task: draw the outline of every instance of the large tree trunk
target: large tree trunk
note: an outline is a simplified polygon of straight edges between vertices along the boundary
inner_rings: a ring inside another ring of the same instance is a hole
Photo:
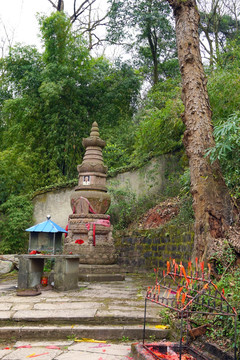
[[[217,161],[211,164],[205,155],[206,149],[214,146],[213,129],[211,118],[211,112],[206,85],[206,81],[200,53],[198,29],[199,15],[195,0],[167,0],[173,9],[176,23],[176,33],[179,63],[182,77],[182,99],[185,106],[185,111],[183,115],[183,120],[186,126],[186,130],[184,136],[184,143],[189,160],[191,179],[191,190],[193,198],[193,207],[195,215],[195,232],[194,255],[205,261],[214,252],[216,239],[224,237],[226,231],[232,223],[234,215],[232,201],[222,175],[220,167]]]

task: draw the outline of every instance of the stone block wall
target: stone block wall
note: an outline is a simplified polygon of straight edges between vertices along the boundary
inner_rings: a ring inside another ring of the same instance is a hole
[[[193,246],[194,234],[192,226],[181,226],[167,225],[158,229],[150,230],[137,230],[128,234],[121,232],[115,233],[115,244],[118,254],[118,264],[129,272],[136,271],[138,272],[153,271],[154,268],[158,268],[162,269],[166,268],[166,263],[170,258],[175,259],[178,263],[182,260],[184,265],[191,257]]]

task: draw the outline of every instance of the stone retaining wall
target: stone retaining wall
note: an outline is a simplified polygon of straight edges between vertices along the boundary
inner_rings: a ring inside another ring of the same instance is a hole
[[[118,255],[117,264],[121,266],[126,272],[153,272],[154,268],[166,269],[166,261],[173,257],[177,262],[183,261],[184,265],[191,257],[193,246],[194,234],[192,226],[165,225],[160,228],[152,230],[135,230],[130,233],[124,232],[118,232],[114,235],[116,248]],[[0,274],[11,271],[15,268],[18,268],[18,258],[14,255],[2,255],[0,258]]]
[[[179,158],[177,155],[163,155],[150,161],[142,168],[119,174],[115,177],[109,178],[107,180],[107,188],[111,187],[115,189],[127,189],[135,194],[137,198],[147,194],[160,194],[165,189],[167,182],[167,176],[171,173],[173,173],[178,166]],[[53,221],[64,228],[67,224],[69,215],[72,211],[70,204],[70,198],[71,194],[74,190],[74,186],[70,188],[66,188],[44,192],[35,196],[33,200],[34,210],[33,219],[34,217],[34,224],[40,223],[46,220],[46,216],[50,214]]]
[[[182,260],[184,264],[191,258],[193,247],[194,234],[192,226],[172,226],[167,225],[158,229],[152,230],[137,230],[129,234],[119,233],[115,235],[116,243],[115,243],[118,254],[118,264],[123,267],[128,271],[153,271],[154,268],[166,268],[166,261],[173,257],[178,263]]]

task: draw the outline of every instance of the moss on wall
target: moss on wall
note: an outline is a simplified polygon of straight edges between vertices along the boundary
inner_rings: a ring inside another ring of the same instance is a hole
[[[120,231],[115,234],[115,245],[119,255],[118,260],[119,265],[125,267],[127,271],[139,271],[152,270],[157,267],[162,269],[166,267],[166,261],[173,257],[178,263],[182,260],[184,264],[191,258],[192,254],[194,237],[193,226],[191,225],[182,226],[176,225],[165,225],[157,229],[145,230],[135,230],[130,232],[124,231]]]

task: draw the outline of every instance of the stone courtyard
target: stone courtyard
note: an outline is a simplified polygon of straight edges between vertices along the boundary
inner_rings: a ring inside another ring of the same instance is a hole
[[[155,279],[137,275],[128,275],[125,281],[107,282],[100,283],[96,282],[89,283],[85,282],[79,282],[79,289],[66,292],[58,292],[53,290],[43,291],[39,296],[18,296],[16,291],[17,279],[2,278],[0,286],[1,301],[0,306],[0,319],[1,323],[0,332],[1,345],[0,350],[0,359],[8,360],[15,360],[36,357],[46,360],[51,359],[61,360],[68,359],[100,360],[125,359],[132,359],[131,352],[131,342],[142,340],[144,309],[144,296],[150,280],[153,284]],[[153,305],[148,310],[147,338],[152,339],[166,339],[169,335],[169,329],[159,329],[159,308]],[[101,342],[82,342],[81,339],[93,339]]]

